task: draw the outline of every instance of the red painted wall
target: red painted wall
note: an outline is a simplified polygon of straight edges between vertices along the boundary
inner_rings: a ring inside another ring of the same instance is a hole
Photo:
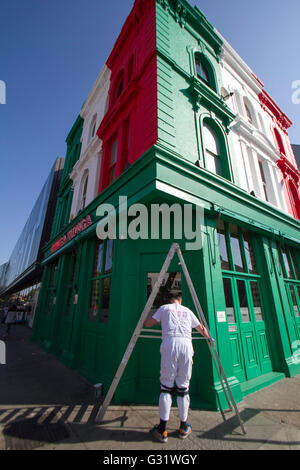
[[[97,132],[98,137],[103,141],[103,155],[99,186],[99,193],[110,184],[111,156],[112,144],[118,139],[117,161],[113,170],[115,179],[126,169],[127,163],[132,164],[150,148],[157,140],[157,70],[156,47],[156,0],[136,0],[133,8],[127,19],[106,64],[111,71],[111,84],[109,94],[109,105],[108,110]]]
[[[263,110],[271,116],[274,124],[273,131],[274,139],[274,143],[281,155],[281,158],[276,162],[281,171],[283,188],[287,205],[290,215],[300,220],[300,173],[298,169],[295,157],[288,137],[287,130],[292,124],[292,123],[284,113],[280,109],[264,89],[259,97]]]

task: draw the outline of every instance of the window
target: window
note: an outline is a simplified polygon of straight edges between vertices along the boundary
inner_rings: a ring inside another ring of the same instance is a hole
[[[249,123],[253,124],[253,120],[251,112],[248,104],[244,101],[244,104],[247,118]]]
[[[96,240],[94,250],[94,262],[92,276],[90,283],[90,294],[88,312],[88,317],[90,321],[96,321],[99,319],[99,323],[107,323],[110,303],[111,282],[113,259],[113,240]]]
[[[259,291],[258,284],[256,281],[252,281],[251,283],[250,281],[250,286],[252,297],[253,304],[255,317],[256,321],[263,321],[263,315],[262,308]]]
[[[197,77],[203,80],[207,83],[209,84],[209,74],[207,69],[201,60],[199,56],[198,55],[195,59]]]
[[[74,288],[75,288],[74,282],[75,278],[76,267],[77,259],[77,251],[72,251],[71,256],[70,254],[69,281],[68,288],[66,312],[66,316],[69,316],[71,312],[72,304],[74,298],[75,292]]]
[[[278,152],[285,154],[285,151],[282,139],[278,130],[275,128],[274,130],[275,138],[278,150],[280,151]]]
[[[116,139],[113,143],[111,147],[110,159],[109,176],[109,183],[113,182],[115,180],[116,176],[116,165],[117,161],[118,145],[118,140]]]
[[[244,273],[253,275],[257,275],[257,268],[254,253],[254,251],[251,234],[250,232],[235,225],[226,223],[221,220],[218,223],[217,228],[219,247],[221,265],[221,269],[227,271],[232,271],[240,273]]]
[[[124,72],[123,70],[119,73],[118,77],[115,82],[114,91],[113,96],[114,94],[114,99],[115,99],[119,98],[123,91],[124,85]]]
[[[245,270],[243,260],[241,243],[239,231],[237,226],[230,224],[229,223],[230,238],[232,253],[233,258],[234,270],[238,272],[244,272]]]
[[[246,231],[248,230],[243,230],[244,248],[249,271],[250,274],[256,274],[257,272],[256,264],[254,255],[253,246],[252,244],[250,232]]]
[[[206,123],[204,123],[203,128],[203,134],[205,153],[205,165],[206,169],[218,175],[222,176],[221,161],[221,155],[219,141],[218,137],[216,133],[213,128]]]
[[[300,280],[300,277],[295,253],[293,249],[289,247],[283,247],[279,250],[280,252],[280,258],[282,271],[285,278],[292,279]]]
[[[230,266],[228,252],[226,237],[226,235],[225,226],[223,221],[220,221],[218,227],[218,239],[220,255],[221,264],[221,268],[224,270],[230,270]]]
[[[94,116],[91,122],[89,136],[88,142],[90,142],[92,140],[96,133],[96,125],[97,115],[94,115]]]
[[[79,210],[79,211],[84,209],[86,205],[87,191],[88,187],[88,183],[89,177],[88,172],[85,172],[85,173],[82,179],[80,191]]]
[[[227,320],[230,323],[236,323],[236,318],[233,299],[232,287],[231,280],[228,278],[223,278],[223,282],[226,306]]]
[[[214,75],[212,67],[209,62],[205,57],[204,55],[198,52],[196,52],[194,57],[195,59],[195,69],[197,78],[198,78],[204,82],[204,83],[215,91],[216,91],[216,87],[215,82]]]
[[[55,302],[56,288],[55,290],[58,266],[58,262],[55,262],[55,263],[51,265],[50,270],[49,276],[48,291],[48,302],[47,306],[45,310],[46,314],[50,314],[53,306]]]
[[[122,155],[121,160],[122,158],[121,165],[121,172],[123,172],[126,168],[128,164],[129,158],[130,138],[130,123],[129,119],[130,118],[126,119],[123,125],[123,136]]]
[[[266,201],[269,201],[267,187],[266,175],[265,174],[264,166],[263,162],[259,160],[259,167],[262,183],[263,187],[264,195]]]
[[[289,286],[291,295],[292,303],[294,311],[296,317],[300,317],[299,309],[298,304],[297,298],[296,289],[298,287],[298,294],[300,287],[299,286],[294,286],[290,284]]]
[[[240,306],[241,318],[243,323],[248,322],[250,322],[250,318],[248,302],[245,281],[241,280],[237,280],[238,295],[239,299]]]
[[[156,297],[153,304],[151,311],[153,315],[157,309],[163,305],[169,303],[170,297],[168,297],[172,294],[181,294],[182,290],[181,272],[171,272],[165,274],[162,284]],[[154,287],[159,277],[159,273],[148,273],[147,280],[147,297],[149,298]]]
[[[118,86],[117,91],[117,97],[118,97],[122,94],[123,88],[123,79],[122,79]]]
[[[296,217],[300,219],[300,201],[296,187],[290,180],[289,182],[290,198],[292,210],[294,217]]]

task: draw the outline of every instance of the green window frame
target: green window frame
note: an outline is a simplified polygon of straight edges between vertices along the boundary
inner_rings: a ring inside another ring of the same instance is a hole
[[[65,314],[67,317],[70,316],[73,301],[74,297],[75,287],[74,280],[75,282],[75,276],[78,259],[78,252],[77,250],[73,250],[69,255],[70,259],[69,263],[70,261],[68,276],[69,280],[67,290],[67,301],[66,305]]]
[[[47,315],[51,314],[51,309],[56,293],[56,281],[58,269],[58,261],[57,261],[51,265],[49,269],[49,276],[47,294],[47,305],[44,311],[45,311],[46,316]]]
[[[287,295],[292,313],[298,318],[300,317],[300,281],[299,258],[299,254],[294,248],[284,245],[281,246],[277,245],[278,250],[279,254],[280,263],[286,289]]]
[[[98,239],[94,242],[93,257],[93,267],[90,282],[90,290],[88,310],[88,320],[93,322],[108,323],[108,318],[110,301],[113,259],[114,241],[109,239],[103,240]]]

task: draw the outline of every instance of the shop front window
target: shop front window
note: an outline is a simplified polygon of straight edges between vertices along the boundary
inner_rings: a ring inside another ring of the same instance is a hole
[[[71,309],[75,293],[74,290],[74,284],[76,268],[77,258],[77,251],[73,251],[70,256],[70,264],[69,279],[68,290],[67,301],[66,312],[66,316],[69,316],[71,312]]]
[[[58,266],[57,262],[51,266],[50,271],[48,289],[48,301],[47,306],[45,310],[46,314],[50,314],[51,312],[52,305],[54,305],[55,301],[55,289]]]
[[[232,250],[233,260],[235,271],[239,272],[243,272],[245,271],[244,267],[242,254],[241,243],[238,228],[237,226],[230,224],[229,223],[230,237],[231,246]]]
[[[291,295],[292,301],[292,303],[294,311],[296,317],[300,317],[299,308],[297,298],[296,288],[298,287],[298,293],[299,295],[300,288],[298,285],[297,287],[290,284],[289,287]]]
[[[226,306],[227,320],[230,323],[236,323],[236,318],[233,300],[232,287],[231,280],[228,278],[223,278],[223,282]]]
[[[181,272],[171,272],[165,274],[162,284],[152,306],[151,314],[152,314],[163,305],[170,303],[170,295],[177,294],[181,295],[182,289]],[[148,278],[147,287],[147,297],[149,298],[156,282],[157,282],[160,273],[148,273],[147,280]]]
[[[94,253],[94,261],[92,277],[90,287],[90,293],[88,313],[89,321],[95,321],[99,320],[100,323],[107,323],[108,319],[110,301],[112,268],[113,264],[113,240],[97,240],[95,244]]]
[[[252,281],[250,284],[251,291],[253,304],[255,317],[256,321],[264,321],[263,316],[261,303],[259,290],[257,282]]]
[[[243,323],[248,322],[250,322],[250,318],[248,302],[245,281],[241,280],[237,280],[238,295],[239,299],[240,306],[241,318]]]
[[[247,262],[250,275],[251,274],[256,274],[257,272],[256,264],[255,260],[253,247],[250,233],[248,231],[244,230],[243,231],[243,236],[245,252]]]
[[[218,227],[218,239],[220,255],[221,267],[224,270],[230,270],[230,264],[229,260],[227,243],[226,239],[226,235],[225,226],[223,221],[220,221]]]

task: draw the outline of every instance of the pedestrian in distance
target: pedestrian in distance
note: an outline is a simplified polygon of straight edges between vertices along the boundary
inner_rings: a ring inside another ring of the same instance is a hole
[[[3,337],[5,339],[9,337],[11,329],[11,325],[14,323],[15,323],[17,316],[17,307],[16,305],[12,305],[8,310],[7,314],[5,319],[6,331]]]
[[[194,328],[206,338],[209,338],[209,334],[206,328],[199,321],[192,311],[182,305],[182,299],[181,295],[172,295],[170,299],[170,304],[164,305],[159,308],[152,317],[144,322],[144,327],[151,327],[160,324],[162,329],[162,341],[160,349],[161,357],[160,382],[161,387],[159,401],[159,409],[160,423],[151,430],[153,437],[160,442],[167,442],[168,438],[168,434],[166,429],[169,419],[172,402],[172,396],[177,395],[177,403],[180,422],[178,438],[184,439],[190,435],[192,431],[191,425],[187,421],[190,402],[189,391],[189,385],[192,373],[193,356],[194,352],[192,342],[192,329]]]

